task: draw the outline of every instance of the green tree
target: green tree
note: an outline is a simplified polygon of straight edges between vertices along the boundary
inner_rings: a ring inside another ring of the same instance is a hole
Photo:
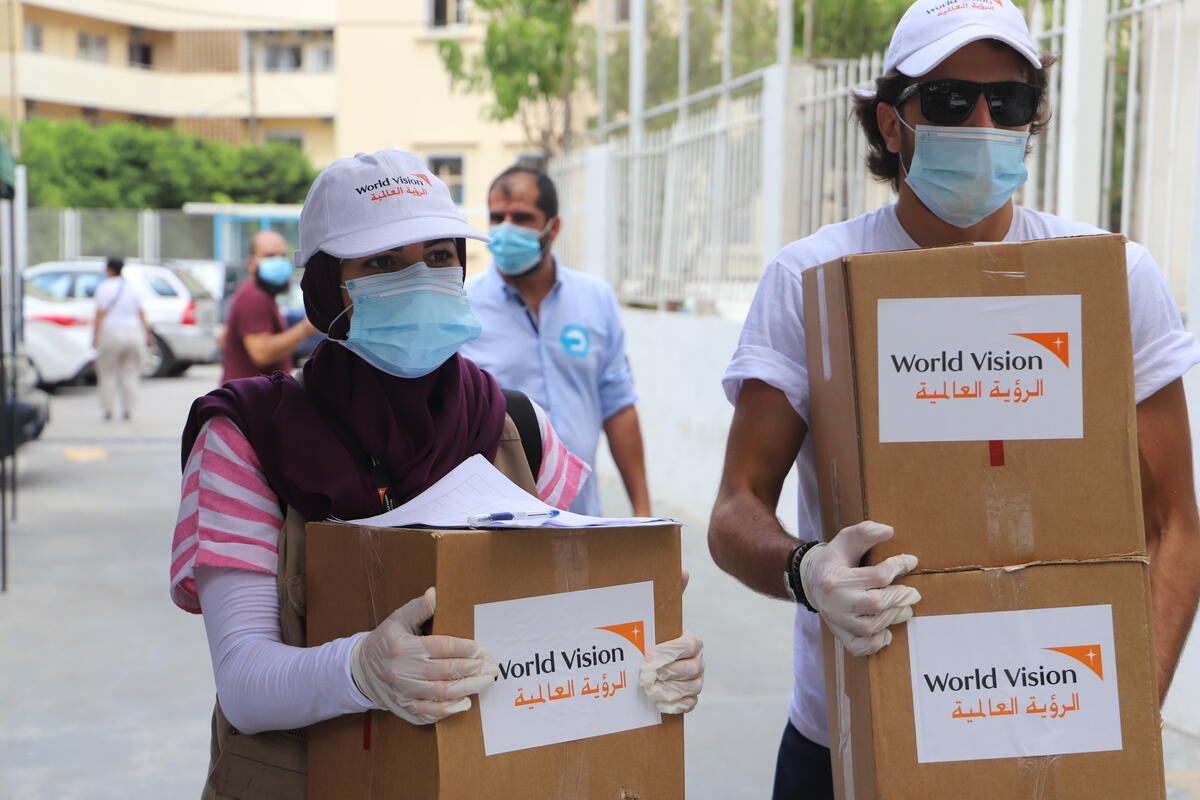
[[[573,16],[583,0],[474,0],[473,7],[485,19],[486,29],[482,51],[467,55],[457,41],[443,40],[438,44],[439,54],[454,86],[472,93],[491,93],[492,99],[485,112],[490,119],[501,121],[517,119],[522,126],[527,140],[539,148],[547,157],[564,149],[573,125],[571,95],[576,82],[579,34]]]
[[[662,3],[651,3],[647,7],[645,80],[646,84],[645,108],[652,108],[678,98],[679,61],[678,20],[667,13]],[[713,14],[713,0],[693,0],[688,22],[688,93],[716,84],[720,80],[719,13]],[[619,29],[610,34],[610,49],[606,56],[606,99],[609,117],[627,115],[629,108],[630,45],[628,29]],[[591,65],[585,72],[593,94],[599,93],[595,31],[589,27],[582,32],[582,62]]]
[[[804,55],[815,58],[852,58],[884,51],[887,47],[896,24],[910,4],[912,0],[814,0],[813,53]],[[805,0],[796,0],[794,39],[798,50],[802,49],[805,21]]]
[[[824,31],[822,46],[832,50],[850,52],[863,45],[854,38],[873,42],[881,36],[885,45],[896,20],[907,6],[909,0],[848,0],[844,3],[821,0],[817,8],[818,30]],[[646,49],[646,108],[652,108],[678,98],[679,44],[678,3],[651,2],[647,4]],[[736,77],[772,64],[776,56],[777,11],[775,0],[732,0],[731,74]],[[693,93],[720,83],[722,67],[723,0],[690,0],[688,7],[688,92]],[[619,116],[628,112],[629,34],[623,27],[610,34],[611,45],[607,57],[607,104],[610,116]],[[585,31],[582,36],[584,71],[594,93],[598,91],[594,31]],[[871,28],[886,23],[887,29],[873,38],[852,27],[853,14],[842,7],[846,5],[870,9],[862,18]],[[797,38],[803,28],[803,0],[797,0]],[[888,19],[892,7],[899,9],[892,21],[880,22]]]
[[[236,202],[271,203],[302,203],[315,177],[315,172],[301,151],[294,145],[283,142],[271,142],[261,145],[245,146],[230,150],[225,192]]]
[[[21,124],[22,160],[27,167],[31,205],[48,207],[177,208],[190,201],[215,201],[301,203],[316,173],[298,148],[282,143],[239,147],[205,140],[170,129],[130,123],[116,123],[95,127],[80,121],[60,122],[34,119]]]

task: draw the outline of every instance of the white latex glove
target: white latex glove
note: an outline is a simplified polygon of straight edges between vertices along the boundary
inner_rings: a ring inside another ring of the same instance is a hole
[[[817,609],[830,629],[852,655],[861,656],[875,653],[891,642],[892,636],[888,626],[906,621],[912,616],[912,605],[921,599],[919,592],[911,587],[890,585],[894,579],[916,568],[917,558],[906,554],[893,556],[874,566],[859,567],[864,554],[875,544],[890,539],[894,532],[890,526],[865,521],[843,529],[828,543],[815,546],[805,553],[800,566],[801,581],[807,599]]]
[[[676,714],[690,712],[696,705],[703,685],[704,663],[702,654],[703,644],[699,638],[688,632],[681,637],[658,644],[648,650],[640,666],[639,684],[648,697],[653,700],[660,712]]]
[[[448,636],[420,636],[420,627],[433,616],[436,602],[435,588],[429,588],[426,592],[395,611],[374,630],[356,642],[350,654],[350,665],[354,681],[365,696],[379,706],[414,724],[430,724],[471,707],[469,695],[478,693],[492,684],[499,671],[490,654],[476,641]]]

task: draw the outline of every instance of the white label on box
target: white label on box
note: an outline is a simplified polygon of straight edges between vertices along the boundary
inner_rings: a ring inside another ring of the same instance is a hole
[[[502,671],[495,684],[479,696],[486,756],[656,725],[662,721],[656,708],[638,686],[639,668],[647,645],[655,641],[653,581],[636,583],[476,605],[475,610],[475,638],[490,651]]]
[[[1049,295],[1041,296],[882,299],[877,302],[880,442],[974,441],[1079,438],[1083,437],[1081,303],[1080,295]]]
[[[915,617],[907,622],[918,763],[925,763],[1122,750],[1118,684],[1110,604],[1015,611]]]

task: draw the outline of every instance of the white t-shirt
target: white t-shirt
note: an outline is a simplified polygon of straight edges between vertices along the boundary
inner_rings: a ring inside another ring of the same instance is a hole
[[[728,399],[735,404],[744,380],[759,379],[783,392],[797,413],[808,421],[810,400],[803,319],[801,271],[848,255],[918,248],[900,224],[892,205],[845,222],[824,227],[812,235],[787,245],[767,267],[746,320],[739,343],[722,381]],[[1131,241],[1126,246],[1136,400],[1141,402],[1200,362],[1200,345],[1184,328],[1164,277],[1147,249]],[[821,644],[818,616],[798,606],[794,628],[794,688],[789,714],[792,724],[809,740],[829,746]],[[1004,241],[1021,241],[1105,233],[1097,228],[1016,206],[1013,223]],[[819,538],[821,529],[817,485],[811,436],[806,437],[796,460],[799,479],[798,518],[801,539]]]
[[[143,306],[140,298],[130,283],[121,277],[108,277],[97,286],[94,296],[97,309],[106,311],[103,323],[104,328],[133,328],[142,327],[138,312]]]

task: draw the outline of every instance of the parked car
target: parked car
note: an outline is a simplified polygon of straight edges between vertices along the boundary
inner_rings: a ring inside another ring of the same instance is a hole
[[[21,354],[5,359],[5,380],[9,379],[9,370],[15,370],[16,395],[6,399],[2,409],[16,415],[14,420],[4,414],[0,414],[0,458],[12,455],[16,448],[39,437],[49,420],[49,396],[36,386],[36,374],[27,357]],[[16,435],[11,437],[10,430]]]
[[[237,286],[245,277],[246,267],[238,265],[232,265],[216,260],[192,259],[168,259],[163,263],[178,274],[186,274],[200,284],[216,303],[219,310],[218,318],[222,323],[227,316],[228,304]]]
[[[83,259],[71,261],[49,262],[30,267],[24,273],[25,348],[41,383],[49,385],[85,379],[94,374],[95,351],[91,346],[91,327],[94,316],[94,290],[104,278],[104,259]],[[141,298],[155,338],[142,369],[145,376],[179,375],[193,363],[216,361],[218,354],[216,345],[217,305],[196,280],[160,265],[130,259],[121,273]]]

